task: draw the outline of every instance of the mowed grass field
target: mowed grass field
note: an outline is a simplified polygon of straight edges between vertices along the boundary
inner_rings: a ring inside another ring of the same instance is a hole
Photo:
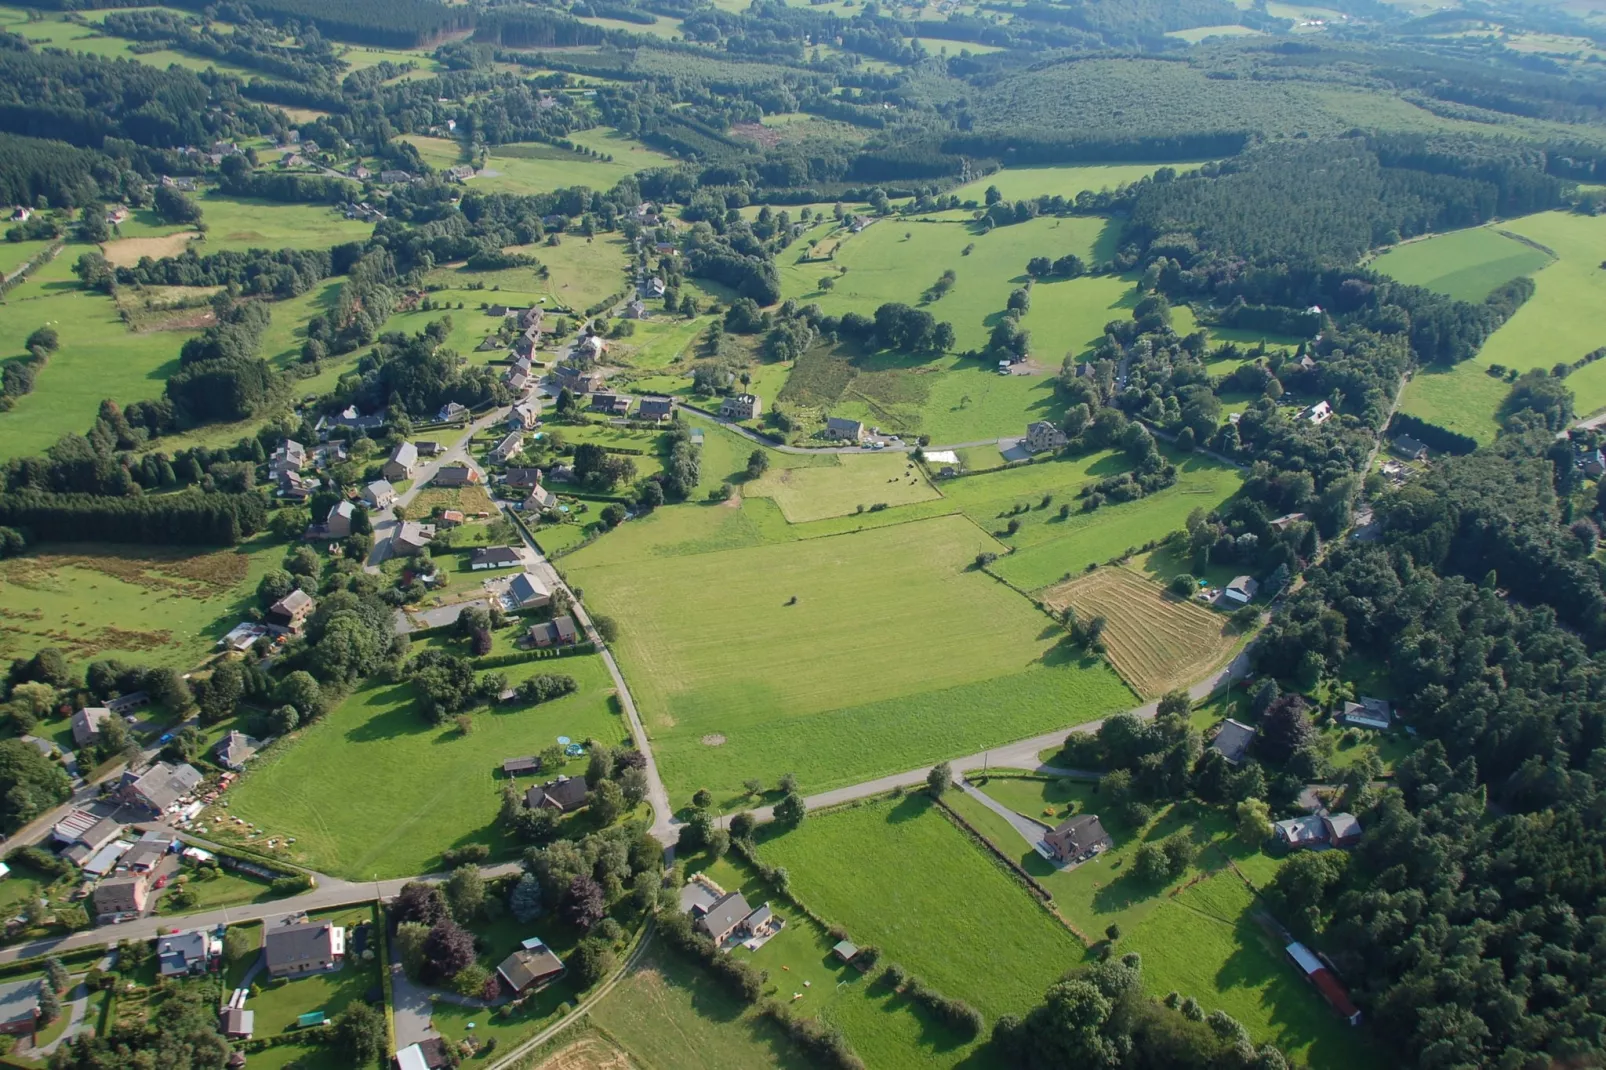
[[[1510,221],[1502,227],[1553,250],[1559,258],[1534,274],[1535,294],[1487,341],[1478,356],[1448,371],[1419,371],[1407,386],[1402,399],[1402,411],[1486,442],[1493,439],[1498,429],[1496,410],[1510,388],[1486,373],[1492,363],[1522,370],[1573,362],[1606,344],[1606,322],[1597,312],[1606,305],[1606,270],[1600,266],[1606,245],[1606,217],[1587,217],[1565,212],[1547,212]],[[1575,409],[1581,416],[1606,406],[1606,362],[1598,361],[1569,376],[1566,384],[1575,394]]]
[[[677,800],[704,786],[727,798],[740,794],[743,779],[795,772],[809,792],[850,783],[1093,717],[1132,704],[1131,693],[1103,663],[1055,649],[1060,630],[1028,601],[973,567],[978,552],[997,552],[998,544],[964,517],[950,515],[900,524],[888,517],[888,526],[794,542],[770,502],[747,502],[734,509],[719,504],[691,511],[660,511],[562,559],[565,572],[595,610],[619,619],[622,635],[616,647],[651,735],[665,779]],[[818,523],[851,531],[857,515]]]
[[[570,140],[614,157],[611,162],[543,143],[515,143],[490,147],[484,170],[470,181],[474,187],[526,195],[579,185],[606,191],[627,175],[670,162],[668,157],[611,130],[598,129],[575,134]],[[404,139],[415,145],[426,162],[439,170],[465,163],[458,141],[418,135],[404,135]]]
[[[898,962],[945,995],[966,1000],[987,1016],[989,1025],[1004,1013],[1025,1013],[1065,971],[1083,962],[1084,946],[979,849],[921,793],[894,800],[886,799],[815,815],[796,828],[764,839],[758,852],[766,862],[786,868],[799,898],[834,924],[844,926],[856,943],[880,946],[884,960]],[[898,873],[909,879],[888,879]]]
[[[464,737],[454,724],[429,725],[418,711],[411,685],[372,682],[357,690],[293,744],[257,760],[232,792],[229,813],[264,828],[263,837],[295,836],[290,859],[352,880],[391,877],[438,870],[443,849],[482,842],[501,855],[515,848],[496,825],[503,759],[540,751],[561,735],[618,744],[628,733],[612,707],[610,678],[598,657],[578,656],[527,662],[501,669],[513,683],[540,673],[563,673],[577,679],[577,693],[535,707],[476,708],[473,733]]]
[[[1542,250],[1506,235],[1495,226],[1459,230],[1396,246],[1373,261],[1371,267],[1402,282],[1421,286],[1463,301],[1480,302],[1498,287],[1518,277],[1532,274],[1549,264],[1552,258]]]
[[[280,203],[232,197],[211,190],[197,199],[207,231],[204,241],[195,245],[198,256],[225,250],[239,251],[253,249],[326,249],[342,243],[365,240],[373,233],[373,225],[359,220],[348,220],[331,206]]]
[[[759,479],[742,485],[743,496],[773,498],[789,522],[797,523],[866,511],[877,505],[902,505],[940,497],[920,469],[903,453],[833,455],[834,465],[773,468]]]
[[[1045,592],[1044,603],[1057,611],[1072,607],[1083,621],[1102,615],[1108,622],[1103,636],[1111,663],[1133,689],[1145,698],[1154,698],[1175,687],[1189,685],[1223,661],[1238,639],[1225,628],[1226,618],[1194,601],[1171,596],[1160,586],[1122,567],[1104,568]]]
[[[988,187],[996,187],[1005,201],[1034,198],[1043,195],[1058,195],[1071,198],[1084,191],[1113,190],[1151,175],[1162,166],[1170,166],[1181,172],[1197,167],[1199,162],[1180,162],[1167,165],[1147,163],[1007,168],[957,188],[952,192],[963,200],[974,200],[981,205]],[[950,55],[957,55],[956,42],[950,42]]]

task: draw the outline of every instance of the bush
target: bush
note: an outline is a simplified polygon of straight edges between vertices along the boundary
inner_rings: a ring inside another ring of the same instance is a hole
[[[314,885],[313,879],[309,874],[300,873],[277,878],[270,884],[270,890],[274,896],[281,897],[295,895],[311,889]]]

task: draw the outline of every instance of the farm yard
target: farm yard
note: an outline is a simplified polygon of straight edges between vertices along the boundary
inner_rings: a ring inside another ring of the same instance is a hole
[[[1102,634],[1112,665],[1142,698],[1155,698],[1169,690],[1202,678],[1224,661],[1238,641],[1226,626],[1225,617],[1193,601],[1169,594],[1158,584],[1144,579],[1124,567],[1103,568],[1042,593],[1044,604],[1055,610],[1073,609],[1083,621],[1102,616],[1108,622]]]

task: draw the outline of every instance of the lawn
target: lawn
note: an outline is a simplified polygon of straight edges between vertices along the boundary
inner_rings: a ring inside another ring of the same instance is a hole
[[[1040,1000],[1048,987],[1085,957],[1084,946],[964,835],[922,793],[895,800],[881,800],[812,817],[790,832],[766,837],[759,850],[765,861],[788,869],[793,890],[814,910],[847,930],[856,943],[880,946],[886,960],[898,962],[944,994],[966,1000],[992,1021],[1004,1013],[1022,1013]],[[919,875],[919,879],[888,880],[888,874]]]
[[[625,287],[626,245],[619,237],[599,236],[591,239],[565,234],[558,245],[536,244],[509,248],[535,257],[549,270],[549,277],[542,281],[532,267],[476,272],[462,266],[437,268],[425,279],[430,286],[445,286],[447,291],[430,293],[432,300],[463,300],[467,309],[453,312],[454,319],[467,313],[470,321],[484,313],[478,309],[481,303],[498,302],[517,306],[535,303],[543,296],[548,299],[548,307],[565,306],[578,312]],[[439,312],[406,314],[423,318],[413,330],[419,330],[431,318],[438,318]],[[473,338],[476,346],[488,331],[483,329]],[[483,287],[472,291],[465,289],[471,284]],[[466,356],[473,346],[465,346],[462,350]]]
[[[58,647],[74,668],[101,657],[120,657],[133,662],[190,668],[211,652],[217,640],[256,604],[255,589],[262,576],[281,562],[285,545],[260,537],[233,549],[212,551],[91,544],[59,544],[0,563],[0,658],[24,656],[46,645]]]
[[[248,999],[246,1006],[255,1013],[255,1036],[275,1036],[293,1029],[299,1016],[304,1013],[323,1010],[331,1019],[349,1004],[362,1001],[369,989],[381,986],[376,948],[376,958],[367,964],[355,954],[348,954],[344,967],[340,970],[286,980],[269,979],[265,972],[258,977],[259,993]],[[352,938],[351,927],[367,922],[371,938],[377,935],[373,907],[365,906],[323,912],[309,916],[309,920],[327,921],[347,927],[347,940]]]
[[[1592,311],[1606,305],[1606,270],[1601,267],[1601,250],[1606,247],[1606,217],[1587,217],[1559,211],[1538,214],[1511,221],[1502,228],[1555,251],[1557,259],[1533,275],[1537,291],[1485,344],[1478,356],[1448,371],[1419,371],[1404,391],[1402,410],[1487,443],[1497,432],[1496,412],[1510,387],[1485,373],[1492,363],[1522,370],[1575,361],[1606,343],[1606,331]],[[1606,406],[1606,363],[1596,362],[1569,376],[1568,385],[1576,396],[1575,408],[1581,416]]]
[[[1493,226],[1459,230],[1396,246],[1375,259],[1370,267],[1402,282],[1426,287],[1462,301],[1481,302],[1495,289],[1517,277],[1533,274],[1549,264],[1552,258],[1542,250],[1509,236]]]
[[[703,785],[732,796],[746,777],[772,778],[794,770],[810,792],[849,783],[1094,716],[1132,703],[1129,692],[1106,667],[1052,650],[1059,630],[1029,603],[972,566],[978,552],[997,550],[997,543],[962,517],[948,516],[789,544],[770,541],[762,512],[748,513],[748,503],[736,510],[720,506],[660,511],[563,559],[569,582],[584,588],[590,606],[621,621],[620,655],[672,792],[687,793]]]
[[[186,870],[187,879],[184,883],[196,893],[195,903],[176,910],[161,909],[161,913],[192,913],[239,905],[268,902],[276,898],[267,882],[235,872],[225,871],[215,878],[208,880],[196,878],[194,870]],[[167,896],[160,901],[165,906]]]
[[[908,504],[942,497],[919,468],[903,453],[835,455],[836,465],[783,468],[773,468],[757,480],[742,485],[743,496],[773,498],[789,522],[797,523],[871,510],[875,508]]]
[[[1108,621],[1103,636],[1112,665],[1141,697],[1155,698],[1174,687],[1189,685],[1223,662],[1239,638],[1226,627],[1226,617],[1190,599],[1180,599],[1166,592],[1160,584],[1146,580],[1125,568],[1103,568],[1044,593],[1044,603],[1056,609],[1072,606],[1083,621],[1102,616]]]
[[[204,240],[195,246],[199,256],[225,250],[241,251],[251,249],[326,249],[342,243],[364,241],[373,233],[373,225],[359,220],[348,220],[332,206],[291,204],[233,197],[210,190],[198,199],[208,230]]]
[[[482,707],[473,711],[474,731],[465,738],[454,725],[429,726],[417,710],[410,685],[373,682],[358,690],[322,721],[302,733],[303,739],[256,761],[232,792],[230,812],[264,828],[263,836],[286,835],[297,838],[290,857],[315,869],[356,879],[400,876],[438,870],[443,849],[482,842],[503,856],[515,848],[496,826],[503,759],[542,750],[560,735],[618,743],[627,735],[612,705],[610,679],[598,657],[530,661],[503,669],[514,682],[542,672],[572,675],[581,685],[577,693],[542,705],[503,712]]]

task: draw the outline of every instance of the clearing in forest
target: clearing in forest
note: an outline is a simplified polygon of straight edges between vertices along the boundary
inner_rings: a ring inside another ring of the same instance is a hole
[[[1175,687],[1184,686],[1201,677],[1225,658],[1238,639],[1225,628],[1226,618],[1190,600],[1180,599],[1123,567],[1104,568],[1045,592],[1044,603],[1057,611],[1072,608],[1083,621],[1102,615],[1107,622],[1103,635],[1111,663],[1132,688],[1145,698],[1153,698]]]

